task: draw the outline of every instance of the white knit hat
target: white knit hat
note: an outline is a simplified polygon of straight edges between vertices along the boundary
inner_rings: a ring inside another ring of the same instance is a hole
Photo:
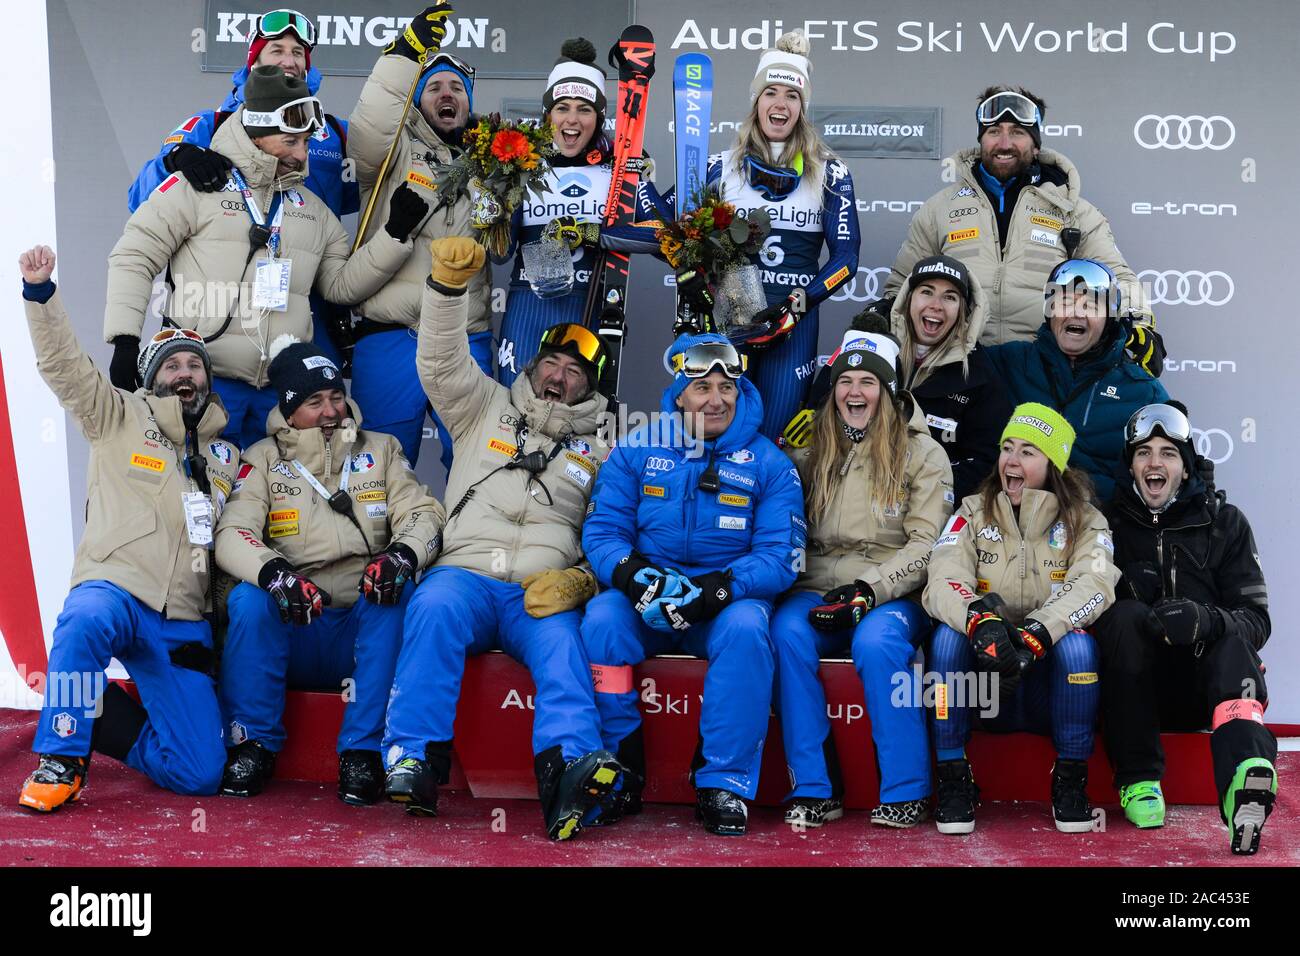
[[[812,65],[808,55],[810,48],[809,41],[801,30],[795,30],[778,37],[775,49],[766,51],[761,55],[751,87],[751,100],[755,100],[768,85],[784,85],[799,91],[804,109],[808,108],[811,98],[811,81]]]

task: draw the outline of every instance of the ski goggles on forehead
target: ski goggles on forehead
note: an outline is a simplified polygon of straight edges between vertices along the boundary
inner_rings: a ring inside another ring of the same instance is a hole
[[[747,357],[739,353],[735,347],[729,343],[710,342],[695,345],[671,357],[671,368],[673,372],[682,374],[689,378],[703,378],[716,368],[729,378],[736,379],[741,378],[747,367]]]
[[[280,9],[265,13],[257,19],[254,31],[250,36],[250,43],[257,38],[274,38],[286,32],[293,32],[310,48],[314,48],[316,41],[316,29],[311,20],[297,11],[286,9]]]
[[[1007,118],[1021,126],[1041,126],[1042,115],[1038,105],[1022,94],[1008,91],[1003,91],[989,97],[977,107],[977,122],[982,127],[997,124]]]
[[[1125,445],[1132,446],[1147,441],[1158,430],[1169,440],[1179,442],[1188,442],[1191,438],[1191,426],[1186,416],[1176,408],[1165,404],[1151,404],[1141,408],[1131,416],[1125,427]]]
[[[746,178],[750,185],[768,200],[778,200],[789,196],[799,185],[803,171],[802,155],[798,154],[793,167],[784,167],[764,162],[752,156],[746,156],[744,160]]]
[[[472,80],[475,75],[475,68],[458,56],[444,52],[440,52],[425,63],[423,72],[427,74],[432,72],[438,65],[448,66]]]
[[[1059,301],[1073,305],[1080,293],[1090,297],[1098,308],[1099,314],[1109,317],[1120,315],[1121,296],[1116,276],[1106,267],[1097,261],[1080,259],[1067,261],[1057,266],[1050,275],[1044,289],[1044,315],[1049,318],[1053,317],[1055,303]]]
[[[245,126],[260,127],[274,127],[286,133],[302,133],[322,128],[324,124],[324,113],[320,101],[315,97],[306,97],[285,104],[274,111],[252,111],[245,106],[243,122]]]
[[[204,340],[200,334],[193,330],[181,328],[175,328],[173,329],[164,329],[155,334],[150,341],[155,344],[161,344],[175,339],[182,338],[194,341],[200,344],[204,344]]]
[[[541,347],[559,350],[573,350],[582,358],[594,366],[598,377],[602,375],[608,356],[604,345],[596,335],[583,326],[570,323],[553,327],[544,333],[541,340]]]

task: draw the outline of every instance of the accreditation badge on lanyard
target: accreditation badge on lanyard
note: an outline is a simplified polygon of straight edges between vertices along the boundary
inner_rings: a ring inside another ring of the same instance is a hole
[[[257,309],[282,312],[287,310],[291,267],[291,260],[278,258],[284,213],[283,192],[275,192],[269,209],[270,227],[266,226],[267,219],[263,215],[253,194],[246,181],[238,169],[232,169],[231,176],[242,195],[254,230],[261,230],[267,234],[266,243],[270,250],[270,259],[256,259],[252,306]]]
[[[182,491],[182,503],[189,541],[192,545],[208,548],[212,547],[215,519],[214,503],[209,495],[199,490]],[[189,439],[187,435],[182,465],[187,479],[192,479],[189,450]]]

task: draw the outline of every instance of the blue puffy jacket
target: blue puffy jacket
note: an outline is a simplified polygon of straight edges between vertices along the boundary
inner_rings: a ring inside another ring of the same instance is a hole
[[[1124,427],[1131,415],[1145,404],[1165,402],[1169,396],[1162,384],[1125,356],[1123,330],[1108,330],[1103,336],[1114,336],[1099,357],[1073,366],[1059,348],[1047,322],[1042,323],[1033,342],[1016,341],[989,348],[986,353],[1003,379],[1013,403],[1039,402],[1059,411],[1076,430],[1076,442],[1070,456],[1070,465],[1088,471],[1095,485],[1099,502],[1110,500],[1117,477],[1126,471],[1123,465]]]
[[[797,470],[776,445],[757,432],[762,419],[762,402],[753,384],[741,378],[734,422],[716,441],[704,443],[704,454],[682,434],[679,417],[673,416],[668,434],[661,437],[653,426],[639,428],[615,448],[600,471],[594,491],[592,510],[583,526],[583,548],[601,583],[609,587],[614,567],[634,549],[654,565],[673,567],[689,575],[727,569],[733,572],[733,598],[774,599],[792,585],[802,561],[806,534],[802,489]],[[712,461],[722,488],[712,494],[699,489],[698,482]],[[660,410],[667,415],[677,411],[671,385],[665,391]],[[651,448],[651,433],[662,441]]]
[[[317,133],[308,144],[308,175],[305,182],[306,187],[323,200],[331,211],[339,218],[359,210],[359,192],[354,173],[349,172],[344,179],[345,143],[332,123],[327,122],[324,130]],[[189,118],[179,125],[165,138],[157,155],[144,166],[128,191],[129,211],[134,212],[169,174],[163,164],[163,157],[181,142],[208,148],[216,128],[216,111],[206,110]],[[223,113],[233,113],[243,105],[243,87],[249,72],[246,66],[231,76],[234,86],[219,110]],[[321,74],[313,67],[307,72],[306,81],[312,95],[316,95],[321,82]],[[347,120],[335,118],[346,137]]]

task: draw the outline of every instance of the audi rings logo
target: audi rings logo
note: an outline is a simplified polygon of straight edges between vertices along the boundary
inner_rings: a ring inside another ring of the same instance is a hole
[[[830,298],[834,301],[870,302],[882,298],[884,291],[884,280],[889,276],[891,269],[887,267],[871,268],[859,266],[856,275],[837,290]],[[865,276],[861,283],[858,281]]]
[[[233,211],[242,211],[247,208],[242,200],[221,200],[221,206],[224,210]]]
[[[674,469],[675,464],[671,459],[660,457],[649,457],[646,462],[647,469],[655,471],[670,471]]]
[[[1207,149],[1218,152],[1227,148],[1235,141],[1235,125],[1223,115],[1202,116],[1198,115],[1187,116],[1146,114],[1137,121],[1134,128],[1134,135],[1138,144],[1148,150],[1163,148],[1172,150],[1185,149],[1196,151]]]
[[[1189,272],[1145,270],[1138,274],[1139,281],[1148,294],[1151,304],[1223,306],[1231,300],[1235,291],[1235,284],[1227,273],[1215,270],[1206,272],[1194,271]]]
[[[1203,429],[1192,428],[1192,434],[1197,454],[1213,462],[1217,465],[1226,462],[1231,456],[1234,450],[1234,444],[1230,435],[1222,429],[1217,428]]]

